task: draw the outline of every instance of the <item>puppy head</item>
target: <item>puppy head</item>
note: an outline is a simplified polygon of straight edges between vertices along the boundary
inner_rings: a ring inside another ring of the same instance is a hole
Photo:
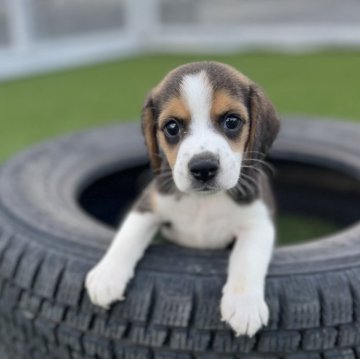
[[[145,103],[142,115],[142,126],[151,162],[155,175],[159,174],[161,165],[165,163],[169,165],[176,187],[183,192],[207,192],[231,189],[236,186],[240,178],[242,164],[245,158],[261,158],[266,154],[277,134],[279,127],[279,120],[273,107],[260,88],[239,72],[227,65],[211,62],[199,62],[185,65],[177,68],[168,74],[160,84],[152,90]]]

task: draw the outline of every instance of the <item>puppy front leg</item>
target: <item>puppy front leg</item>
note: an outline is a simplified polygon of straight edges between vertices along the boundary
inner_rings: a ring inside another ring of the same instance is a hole
[[[241,229],[238,234],[237,239],[230,257],[227,281],[223,289],[223,294],[221,302],[221,310],[222,320],[226,321],[233,329],[237,335],[245,335],[252,336],[264,325],[268,324],[269,312],[264,298],[265,284],[265,279],[272,252],[275,234],[274,226],[269,219],[261,221],[263,222],[252,223],[249,227]]]
[[[124,299],[124,294],[127,284],[134,274],[134,269],[157,230],[159,225],[159,221],[157,215],[152,212],[141,212],[134,210],[129,213],[115,237],[105,256],[100,261],[87,275],[85,283],[90,298],[93,303],[107,309],[111,303],[115,301]]]

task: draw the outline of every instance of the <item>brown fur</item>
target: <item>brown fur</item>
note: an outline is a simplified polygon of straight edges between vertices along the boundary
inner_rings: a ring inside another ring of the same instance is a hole
[[[241,153],[243,153],[245,149],[247,141],[249,134],[249,128],[248,124],[245,124],[243,129],[240,135],[240,137],[235,140],[233,140],[229,142],[230,146],[234,152]]]
[[[175,145],[169,145],[165,139],[165,138],[164,134],[159,131],[158,135],[158,139],[160,147],[162,148],[165,154],[167,160],[171,168],[174,168],[179,148],[180,144],[181,143],[179,143]]]
[[[234,112],[239,114],[244,121],[248,121],[248,112],[245,104],[237,100],[239,99],[234,98],[225,90],[219,90],[214,93],[212,104],[211,113],[211,117],[214,122],[217,118],[221,115],[227,112]]]
[[[159,116],[159,121],[157,133],[157,137],[160,147],[163,151],[172,169],[175,164],[180,143],[174,145],[170,145],[165,139],[165,135],[161,130],[166,122],[170,118],[174,118],[182,120],[183,123],[187,128],[190,121],[190,113],[184,101],[179,97],[174,98],[170,99],[164,104],[161,112]]]
[[[181,119],[186,124],[190,122],[190,113],[184,101],[179,97],[175,97],[167,101],[163,106],[160,114],[159,115],[159,128],[162,128],[168,118],[174,118]]]
[[[251,154],[251,157],[262,158],[266,155],[274,140],[275,139],[280,127],[280,122],[277,114],[273,106],[264,93],[261,88],[254,84],[250,87],[250,94],[249,94],[251,125],[250,134],[247,149]]]
[[[212,103],[211,114],[211,119],[213,122],[215,128],[217,128],[220,116],[227,112],[239,114],[244,123],[241,133],[239,137],[233,140],[228,140],[229,144],[234,152],[243,152],[248,138],[249,129],[249,125],[248,112],[246,106],[241,102],[234,98],[225,90],[219,90],[215,92]]]
[[[155,174],[159,170],[161,163],[159,148],[156,133],[157,135],[157,112],[154,103],[153,98],[151,93],[146,100],[142,112],[142,128],[150,160],[151,165]]]

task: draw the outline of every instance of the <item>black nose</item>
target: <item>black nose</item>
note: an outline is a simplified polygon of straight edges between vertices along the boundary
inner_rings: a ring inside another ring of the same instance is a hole
[[[215,177],[218,171],[219,167],[219,160],[213,156],[206,155],[206,156],[202,155],[198,155],[192,159],[189,163],[189,169],[193,177],[197,180],[202,182],[206,182],[210,180]]]

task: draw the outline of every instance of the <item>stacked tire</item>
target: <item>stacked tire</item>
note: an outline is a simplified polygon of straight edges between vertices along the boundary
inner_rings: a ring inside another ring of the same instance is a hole
[[[112,238],[115,230],[89,215],[79,204],[79,196],[89,184],[107,174],[146,164],[146,154],[138,126],[130,124],[97,129],[47,142],[18,155],[0,169],[0,342],[1,358],[14,359],[56,358],[63,359],[93,358],[160,359],[261,359],[355,359],[360,357],[360,221],[342,231],[309,243],[276,249],[266,284],[266,298],[271,314],[269,325],[252,338],[234,336],[229,327],[220,321],[219,306],[221,291],[225,279],[228,250],[199,251],[162,243],[152,245],[139,265],[136,274],[127,291],[126,300],[106,311],[92,305],[84,289],[84,279],[87,272],[101,257]],[[356,124],[298,119],[287,120],[270,156],[275,159],[308,163],[342,172],[360,184],[360,127]]]

